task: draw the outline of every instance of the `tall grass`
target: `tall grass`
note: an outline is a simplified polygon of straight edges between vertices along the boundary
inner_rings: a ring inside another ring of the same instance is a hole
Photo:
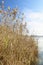
[[[4,65],[33,65],[37,64],[38,56],[38,49],[37,42],[35,42],[35,40],[29,36],[25,35],[19,35],[16,33],[12,31],[13,30],[6,26],[0,26],[0,63],[2,63]]]
[[[28,31],[26,26],[26,22],[24,25],[23,22],[23,18],[19,18],[22,16],[18,17],[18,14],[16,19],[16,15],[17,13],[16,10],[13,10],[13,13],[9,13],[12,14],[10,16],[14,15],[13,18],[13,20],[12,18],[10,23],[11,25],[8,24],[9,20],[9,17],[7,20],[8,15],[6,13],[7,17],[1,21],[4,21],[4,25],[3,23],[2,25],[3,22],[1,23],[0,28],[0,65],[37,65],[38,61],[38,45],[36,40],[35,42],[35,38],[34,40],[31,36],[27,35]],[[15,21],[14,24],[13,26],[11,22]],[[4,17],[3,16],[3,18],[4,18]],[[15,14],[15,13],[16,13],[16,14]]]

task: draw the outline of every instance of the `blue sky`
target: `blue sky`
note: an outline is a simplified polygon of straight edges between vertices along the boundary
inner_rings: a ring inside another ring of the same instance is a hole
[[[15,6],[19,6],[17,7],[21,9],[21,10],[25,8],[32,9],[34,11],[43,11],[43,0],[4,0],[5,2],[5,7],[11,6],[9,7],[14,8]],[[2,0],[0,0],[1,3]]]
[[[43,0],[4,0],[5,3],[4,4],[6,10],[9,5],[11,8],[11,9],[16,7],[17,6],[20,10],[21,11],[25,13],[26,19],[28,22],[27,23],[29,28],[31,28],[30,31],[31,34],[34,30],[35,32],[32,34],[41,34],[42,36],[43,32],[42,28],[43,26]],[[1,1],[3,0],[0,0],[0,5],[1,3]],[[29,25],[30,25],[30,26],[29,27]],[[36,28],[36,26],[37,26],[37,27]],[[32,32],[31,33],[31,31],[32,31]]]
[[[20,10],[21,12],[22,10],[25,14],[27,22],[27,26],[29,30],[30,33],[29,34],[42,35],[43,35],[43,28],[42,30],[43,26],[43,0],[4,0],[5,1],[5,5],[4,3],[6,9],[9,5],[11,8],[11,9],[16,7],[17,6]],[[39,46],[43,52],[43,41],[39,43]],[[2,0],[0,0],[0,5],[1,3]],[[43,39],[42,38],[42,40],[43,40]]]
[[[11,8],[11,9],[16,7],[16,6],[21,10],[19,11],[23,11],[25,13],[26,19],[28,22],[27,23],[29,28],[31,28],[30,31],[30,33],[33,33],[31,31],[36,31],[32,34],[41,34],[42,36],[43,32],[42,28],[43,26],[43,0],[4,0],[6,2],[4,4],[6,9],[9,5]],[[0,0],[0,5],[1,3],[2,0]],[[29,27],[29,25],[30,25],[30,26]],[[37,27],[36,28],[36,26],[37,26]]]

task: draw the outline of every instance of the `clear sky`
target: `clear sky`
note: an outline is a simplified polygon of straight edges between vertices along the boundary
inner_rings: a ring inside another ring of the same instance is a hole
[[[11,9],[16,7],[17,6],[20,10],[21,12],[22,10],[25,14],[27,22],[27,26],[30,32],[30,34],[41,35],[43,35],[43,0],[4,0],[6,2],[4,4],[6,9],[9,5],[11,8]],[[41,46],[42,52],[43,50],[43,41],[39,43],[40,48]],[[1,2],[2,0],[0,0],[0,4],[1,6]],[[43,40],[43,39],[42,38],[42,40]]]
[[[17,6],[21,9],[28,8],[28,9],[32,9],[34,11],[43,11],[43,0],[4,0],[5,2],[5,7],[11,6],[9,7],[14,8],[16,6]],[[0,0],[0,4],[1,2],[3,0]]]
[[[17,6],[20,9],[20,11],[23,11],[25,13],[26,19],[28,21],[27,23],[29,28],[30,28],[30,33],[32,33],[32,34],[41,34],[42,35],[43,33],[42,27],[43,27],[43,0],[4,0],[4,6],[5,6],[5,10],[9,6],[11,7],[11,9],[14,8]],[[1,5],[2,0],[0,0],[0,5]],[[32,31],[32,32],[31,32]],[[34,32],[33,31],[34,31]],[[32,32],[33,32],[33,33]]]

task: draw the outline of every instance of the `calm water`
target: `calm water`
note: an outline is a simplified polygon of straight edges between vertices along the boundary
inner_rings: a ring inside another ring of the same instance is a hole
[[[39,52],[39,65],[43,65],[43,37],[40,37],[38,40],[38,44],[39,50],[38,48]]]

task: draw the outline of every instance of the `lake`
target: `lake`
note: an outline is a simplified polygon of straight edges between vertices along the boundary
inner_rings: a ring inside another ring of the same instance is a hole
[[[41,38],[38,38],[38,46],[39,58],[39,65],[43,65],[43,37],[39,37]]]

